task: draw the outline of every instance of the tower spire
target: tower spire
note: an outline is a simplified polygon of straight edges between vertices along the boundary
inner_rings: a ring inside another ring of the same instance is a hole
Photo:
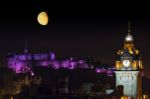
[[[26,39],[25,41],[25,46],[24,53],[28,53],[28,43]]]
[[[128,34],[131,34],[131,21],[129,19],[128,26]]]

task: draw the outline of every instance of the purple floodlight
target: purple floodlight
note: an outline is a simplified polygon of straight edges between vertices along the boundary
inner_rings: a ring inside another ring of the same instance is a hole
[[[35,75],[31,70],[31,76],[34,76]]]
[[[34,54],[33,57],[34,55],[34,60],[41,60],[48,59],[48,54]]]
[[[53,64],[53,68],[55,69],[59,69],[60,67],[60,65],[58,61],[55,61],[51,64]]]
[[[24,61],[29,60],[31,60],[31,54],[21,54],[19,55],[15,55],[14,58],[15,59]]]
[[[61,66],[64,68],[69,68],[69,60],[64,60],[63,62],[62,60]]]
[[[101,69],[100,68],[96,68],[96,73],[101,73]]]
[[[78,64],[82,64],[86,61],[82,60],[77,61],[80,63]]]
[[[26,65],[22,63],[24,62],[18,61],[16,62],[15,71],[17,73],[21,73],[21,72],[25,66]]]
[[[70,62],[69,70],[70,69],[74,69],[77,64],[77,62],[72,62],[74,61]]]
[[[39,65],[42,66],[48,67],[49,65],[49,61],[46,60],[44,61],[39,62]]]
[[[107,75],[109,76],[113,76],[113,71],[111,70],[107,70]]]
[[[82,59],[77,60],[76,58],[71,57],[65,60],[56,60],[55,57],[55,53],[51,53],[52,52],[48,53],[44,53],[32,54],[25,53],[27,54],[15,54],[12,56],[8,58],[8,67],[13,70],[17,73],[21,73],[30,72],[32,76],[33,74],[34,76],[34,74],[31,69],[32,68],[27,69],[26,67],[30,64],[27,63],[31,63],[33,60],[38,66],[42,66],[45,67],[52,66],[50,67],[54,69],[65,68],[69,69],[82,68],[94,68],[94,66],[90,64],[87,63],[86,60]],[[114,69],[114,65],[113,67],[107,69],[103,68],[96,68],[95,72],[96,71],[98,73],[106,73],[110,75],[112,74],[112,73],[111,69],[112,70]],[[111,71],[108,71],[109,70]]]
[[[55,54],[53,53],[51,53],[51,60],[55,60]]]

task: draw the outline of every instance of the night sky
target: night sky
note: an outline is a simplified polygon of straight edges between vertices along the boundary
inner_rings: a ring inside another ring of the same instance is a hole
[[[67,57],[71,56],[76,57],[92,57],[96,60],[98,60],[103,63],[114,64],[116,53],[123,45],[124,38],[127,32],[128,22],[131,19],[131,27],[133,35],[136,48],[140,50],[143,59],[145,70],[145,75],[150,78],[150,65],[149,67],[150,62],[149,60],[150,55],[149,50],[150,52],[150,17],[147,3],[139,2],[135,4],[128,2],[119,2],[119,4],[111,3],[112,2],[106,3],[100,3],[95,5],[88,2],[88,4],[81,3],[77,5],[71,2],[67,5],[54,3],[43,0],[33,0],[29,1],[23,0],[18,1],[20,2],[13,2],[8,1],[0,4],[5,6],[0,8],[0,13],[1,11],[0,20],[0,65],[5,67],[7,53],[12,52],[23,53],[25,45],[25,40],[28,40],[28,45],[30,52],[44,52],[51,51],[55,52],[57,57]],[[38,24],[37,19],[37,15],[42,11],[47,11],[50,20],[48,26],[42,26]]]

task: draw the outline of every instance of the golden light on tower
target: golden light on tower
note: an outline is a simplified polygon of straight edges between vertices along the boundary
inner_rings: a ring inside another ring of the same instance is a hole
[[[10,99],[14,99],[12,95],[10,98]]]
[[[49,20],[48,18],[48,14],[44,11],[42,12],[40,12],[37,17],[37,20],[40,25],[47,25]]]
[[[116,69],[120,69],[122,64],[121,61],[116,61],[115,64]]]
[[[133,69],[137,69],[139,61],[138,60],[134,60],[132,64]]]
[[[119,99],[130,99],[130,97],[126,96],[121,96],[121,98]]]

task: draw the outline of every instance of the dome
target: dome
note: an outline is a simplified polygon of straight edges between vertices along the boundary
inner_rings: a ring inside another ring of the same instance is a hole
[[[125,41],[128,42],[132,42],[133,40],[133,36],[131,34],[127,34],[126,38],[125,36]]]

